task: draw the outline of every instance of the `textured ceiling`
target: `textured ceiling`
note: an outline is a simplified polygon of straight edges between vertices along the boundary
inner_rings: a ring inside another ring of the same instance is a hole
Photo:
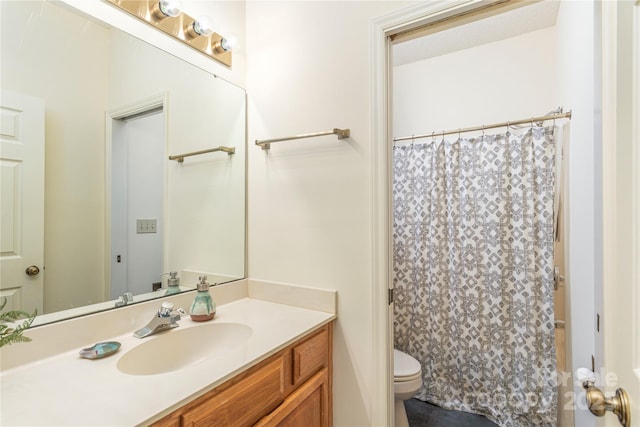
[[[434,34],[399,43],[393,46],[393,65],[398,66],[497,41],[555,25],[560,0],[547,0],[496,15],[457,27],[441,31]]]

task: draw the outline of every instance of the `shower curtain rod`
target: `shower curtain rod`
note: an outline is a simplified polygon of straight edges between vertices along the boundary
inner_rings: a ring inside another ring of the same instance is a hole
[[[489,129],[515,125],[539,122],[543,122],[549,120],[566,118],[571,119],[572,111],[567,111],[569,112],[553,114],[514,121],[510,121],[489,125],[485,125],[454,130],[435,132],[428,134],[415,135],[402,137],[397,137],[393,138],[393,142],[396,142],[417,139],[463,133],[477,131],[482,131]]]

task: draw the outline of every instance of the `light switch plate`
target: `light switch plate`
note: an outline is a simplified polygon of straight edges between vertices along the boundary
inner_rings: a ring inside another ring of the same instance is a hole
[[[157,219],[136,219],[136,233],[138,234],[153,233],[157,233]]]

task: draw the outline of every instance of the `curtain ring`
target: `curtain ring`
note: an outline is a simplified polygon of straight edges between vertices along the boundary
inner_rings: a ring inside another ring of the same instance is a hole
[[[442,134],[442,140],[444,141],[445,132],[443,129]]]
[[[461,139],[461,130],[459,127],[458,132],[458,139]]]
[[[534,124],[533,119],[535,118],[531,117],[531,128],[535,127],[534,126]]]
[[[485,134],[485,126],[483,123],[482,128],[482,135],[484,138]]]
[[[435,131],[432,131],[432,142],[435,142]]]

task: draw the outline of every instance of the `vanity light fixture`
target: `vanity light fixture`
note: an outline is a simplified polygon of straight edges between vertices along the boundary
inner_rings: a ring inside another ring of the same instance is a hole
[[[226,38],[214,32],[211,20],[205,17],[195,19],[182,11],[182,0],[107,0],[107,2],[120,9],[153,26],[157,29],[181,41],[200,52],[229,67],[232,65],[232,49],[234,38]]]
[[[181,0],[160,0],[153,8],[152,12],[154,17],[160,20],[170,17],[174,18],[179,16],[182,12],[182,4]]]
[[[185,28],[185,33],[188,38],[193,39],[197,37],[202,36],[209,37],[214,31],[214,26],[211,20],[207,16],[202,16],[195,20]]]

